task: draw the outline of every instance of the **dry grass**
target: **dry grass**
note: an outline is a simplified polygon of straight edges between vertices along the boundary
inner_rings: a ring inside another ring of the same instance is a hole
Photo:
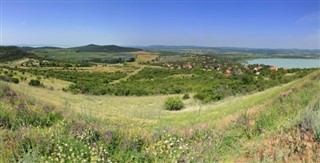
[[[159,55],[153,52],[143,51],[138,51],[136,52],[130,52],[127,54],[133,54],[137,55],[137,57],[135,62],[137,63],[150,61],[157,58],[158,56]]]

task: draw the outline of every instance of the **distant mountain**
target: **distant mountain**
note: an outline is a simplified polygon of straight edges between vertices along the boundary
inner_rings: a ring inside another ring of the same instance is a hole
[[[143,49],[127,47],[122,47],[114,45],[98,45],[90,44],[85,46],[75,47],[74,47],[70,49],[75,49],[80,52],[127,52],[140,51]]]
[[[63,49],[59,47],[48,46],[44,46],[42,47],[37,47],[34,49]]]
[[[59,47],[46,46],[40,47],[36,47],[24,46],[19,48],[26,51],[29,51],[39,49],[63,49]]]
[[[21,49],[21,48],[14,46],[0,46],[0,61],[9,61],[22,58],[29,57],[35,57],[35,55],[31,53],[27,52],[26,51]]]
[[[21,49],[26,51],[30,51],[36,49],[36,48],[28,46],[24,46],[22,47],[18,47]]]

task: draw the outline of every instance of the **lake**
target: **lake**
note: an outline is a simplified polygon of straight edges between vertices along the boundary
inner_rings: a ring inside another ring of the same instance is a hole
[[[279,67],[290,68],[319,68],[320,66],[320,59],[300,59],[276,58],[262,58],[260,59],[256,59],[247,61],[247,64],[259,64],[270,65]]]

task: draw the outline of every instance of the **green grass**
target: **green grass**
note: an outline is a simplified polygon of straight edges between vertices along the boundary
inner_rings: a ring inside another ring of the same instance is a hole
[[[219,102],[206,104],[202,104],[192,99],[185,100],[186,108],[181,111],[172,112],[164,110],[164,103],[168,96],[119,97],[111,96],[74,95],[60,91],[32,87],[23,84],[1,83],[1,90],[5,100],[0,107],[2,117],[16,117],[14,118],[3,118],[7,122],[18,124],[15,128],[1,126],[0,135],[1,146],[0,161],[28,161],[35,162],[53,159],[57,161],[67,160],[76,161],[82,160],[93,161],[97,159],[109,159],[116,162],[158,162],[185,161],[197,162],[206,161],[210,162],[217,161],[236,161],[241,158],[246,158],[250,157],[252,161],[258,161],[256,154],[260,148],[259,143],[267,140],[271,137],[289,129],[300,123],[300,119],[306,122],[303,114],[318,103],[320,86],[319,81],[319,70],[303,78],[261,92],[243,96],[230,97]],[[48,125],[41,125],[42,117],[48,116],[39,110],[44,105],[54,105],[58,114],[64,116],[53,121]],[[38,123],[25,123],[33,118],[26,119],[14,109],[23,101],[27,101],[34,112],[30,112],[31,117],[41,117],[32,121]],[[12,97],[11,93],[4,93],[2,85],[9,85],[12,89],[24,93],[21,95]],[[317,133],[316,123],[320,120],[316,116],[312,119],[311,128]]]

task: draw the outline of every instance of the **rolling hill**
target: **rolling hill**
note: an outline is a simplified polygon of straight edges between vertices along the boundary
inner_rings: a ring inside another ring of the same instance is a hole
[[[75,47],[74,47],[70,49],[75,49],[80,52],[127,52],[142,51],[142,49],[127,47],[122,47],[114,45],[102,45],[88,44],[90,45]]]
[[[0,62],[3,61],[9,61],[22,58],[27,57],[34,57],[36,56],[32,53],[27,52],[23,50],[18,47],[14,46],[0,46]]]

